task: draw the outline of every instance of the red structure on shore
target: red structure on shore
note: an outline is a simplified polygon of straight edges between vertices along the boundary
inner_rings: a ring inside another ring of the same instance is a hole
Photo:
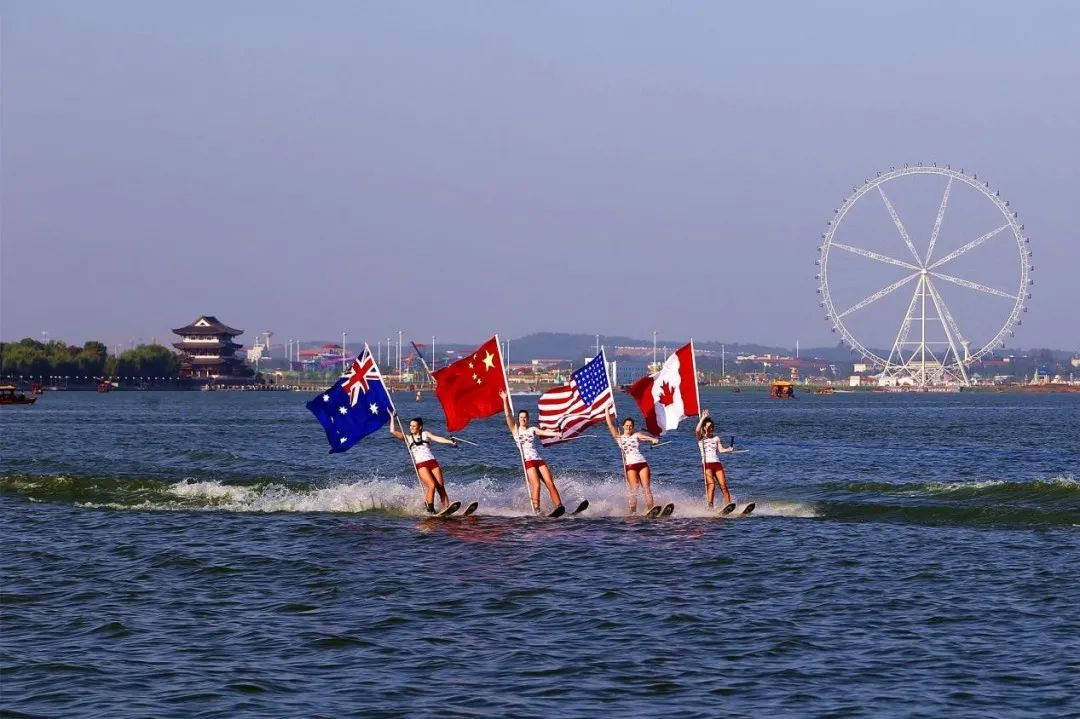
[[[241,358],[234,356],[236,351],[242,347],[231,339],[241,334],[243,330],[234,329],[222,323],[213,316],[201,316],[189,325],[171,331],[181,337],[181,341],[172,345],[181,353],[180,378],[250,377],[252,373]]]

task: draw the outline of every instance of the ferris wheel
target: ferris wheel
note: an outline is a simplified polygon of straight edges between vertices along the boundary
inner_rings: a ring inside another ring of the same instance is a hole
[[[819,301],[834,332],[881,373],[881,384],[925,387],[940,384],[968,385],[970,365],[1000,346],[1022,321],[1033,280],[1029,241],[1011,205],[975,174],[932,163],[898,167],[863,182],[834,212],[818,248]],[[951,198],[963,208],[946,214]],[[908,205],[900,207],[889,196],[900,197]]]

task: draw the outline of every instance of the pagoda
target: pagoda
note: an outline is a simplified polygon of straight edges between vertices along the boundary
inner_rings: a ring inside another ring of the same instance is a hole
[[[191,378],[250,377],[253,373],[235,353],[242,345],[233,342],[232,338],[242,334],[243,330],[234,329],[220,322],[215,316],[201,316],[189,325],[171,331],[181,337],[181,341],[172,344],[181,353],[180,377]]]

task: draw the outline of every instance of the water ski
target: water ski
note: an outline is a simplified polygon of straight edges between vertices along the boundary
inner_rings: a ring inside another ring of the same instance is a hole
[[[674,511],[675,507],[674,503],[669,503],[663,507],[660,514],[661,517],[667,517],[671,516]]]
[[[577,515],[585,511],[589,506],[589,502],[587,499],[581,501],[577,507],[570,515]]]
[[[460,502],[455,501],[444,509],[438,513],[432,516],[440,518],[448,517],[454,514],[461,506]]]
[[[646,518],[657,518],[661,513],[664,507],[658,505],[651,508],[645,515]]]
[[[736,507],[736,503],[732,502],[722,508],[720,512],[720,516],[725,516],[733,512]]]
[[[560,505],[550,512],[547,516],[553,518],[561,517],[566,512],[565,508],[561,505]]]
[[[744,507],[740,513],[742,515],[748,515],[752,513],[756,506],[756,503],[749,503]]]
[[[467,517],[471,515],[476,511],[478,507],[478,501],[474,501],[468,505],[464,511],[463,516]]]

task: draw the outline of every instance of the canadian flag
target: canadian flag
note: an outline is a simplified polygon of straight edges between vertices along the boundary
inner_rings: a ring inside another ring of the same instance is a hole
[[[659,372],[640,378],[627,391],[635,400],[644,415],[647,429],[656,436],[675,427],[686,416],[696,416],[699,412],[699,397],[692,341],[671,355],[665,360]]]

